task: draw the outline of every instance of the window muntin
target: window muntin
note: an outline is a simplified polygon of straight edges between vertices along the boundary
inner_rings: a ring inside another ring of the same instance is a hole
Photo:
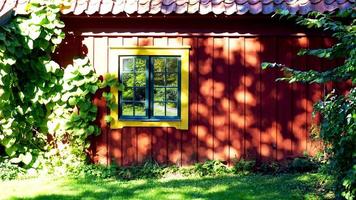
[[[158,120],[180,120],[180,82],[181,60],[180,56],[119,56],[120,76],[120,81],[125,85],[125,89],[120,96],[119,118],[125,120],[155,121]]]

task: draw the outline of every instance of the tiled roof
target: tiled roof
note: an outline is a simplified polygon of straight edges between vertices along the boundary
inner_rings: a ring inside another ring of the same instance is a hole
[[[281,9],[288,10],[292,13],[306,14],[311,11],[315,11],[324,12],[351,7],[355,6],[355,0],[72,0],[70,7],[62,11],[63,14],[86,15],[98,14],[102,15],[107,14],[112,14],[114,15],[122,13],[131,14],[156,14],[160,13],[165,15],[170,14],[182,14],[186,13],[191,14],[200,14],[202,15],[211,13],[216,14],[232,15],[235,14],[242,15],[247,13],[256,14],[269,14],[273,12],[277,9]],[[12,7],[18,14],[24,14],[26,5],[29,0],[0,0],[0,16]]]

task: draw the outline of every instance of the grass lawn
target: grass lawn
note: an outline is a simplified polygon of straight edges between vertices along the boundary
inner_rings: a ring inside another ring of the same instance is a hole
[[[172,200],[177,199],[257,199],[270,199],[320,199],[322,198],[317,191],[317,185],[322,176],[318,174],[286,174],[278,176],[267,176],[257,175],[210,177],[200,178],[169,178],[154,180],[138,180],[126,181],[109,179],[105,180],[63,178],[42,178],[22,180],[6,181],[0,182],[0,199],[34,199],[38,200],[47,199],[58,199],[62,200],[71,199],[144,199],[155,200],[168,199]]]

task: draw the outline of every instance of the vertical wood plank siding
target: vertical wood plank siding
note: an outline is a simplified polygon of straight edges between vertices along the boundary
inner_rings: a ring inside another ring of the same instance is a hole
[[[298,67],[311,66],[315,69],[321,69],[323,62],[307,57],[294,57],[299,48],[323,46],[324,40],[315,37],[297,36],[258,36],[254,37],[212,36],[147,37],[85,36],[82,40],[87,49],[87,53],[97,72],[103,74],[110,71],[107,61],[109,46],[175,46],[190,45],[190,79],[189,107],[190,113],[189,130],[182,131],[171,128],[126,128],[115,130],[110,130],[102,119],[98,120],[103,133],[93,141],[94,151],[92,155],[94,161],[106,164],[113,161],[121,165],[129,165],[138,164],[151,158],[163,164],[171,164],[186,165],[211,159],[217,159],[229,162],[234,159],[245,158],[261,160],[279,160],[303,154],[305,152],[314,153],[319,144],[311,141],[308,136],[312,122],[311,113],[313,103],[322,97],[322,85],[289,84],[281,82],[274,82],[275,78],[282,75],[278,70],[261,70],[260,64],[264,61],[274,61]],[[106,115],[105,101],[99,97],[94,100],[99,107],[99,119]]]

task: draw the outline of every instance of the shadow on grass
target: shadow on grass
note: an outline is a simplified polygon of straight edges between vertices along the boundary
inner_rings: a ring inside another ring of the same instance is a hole
[[[58,191],[53,191],[53,194],[43,194],[28,198],[13,197],[10,199],[31,199],[36,200],[59,199],[63,200],[72,199],[165,199],[303,199],[307,196],[316,196],[315,191],[315,185],[318,179],[318,175],[294,175],[272,176],[264,176],[254,175],[252,176],[240,176],[218,177],[189,179],[167,180],[163,179],[159,180],[143,180],[131,181],[109,180],[92,180],[86,179],[74,180],[72,179],[65,182],[58,188]]]

